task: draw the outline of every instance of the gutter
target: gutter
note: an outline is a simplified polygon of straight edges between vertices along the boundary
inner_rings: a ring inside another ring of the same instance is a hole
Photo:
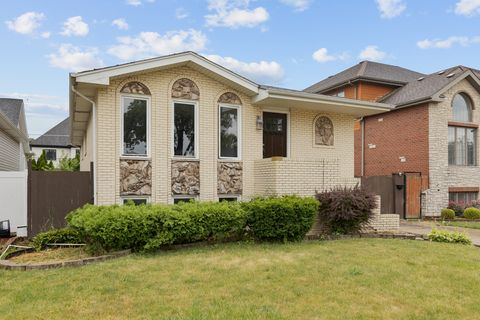
[[[364,175],[364,171],[365,151],[365,122],[364,117],[362,117],[360,118],[361,126],[361,177],[365,176]]]
[[[96,132],[96,103],[92,100],[81,93],[75,89],[74,85],[72,85],[71,88],[72,92],[73,92],[88,102],[92,104],[92,110],[93,132],[93,164],[94,162],[93,169],[94,180],[93,183],[94,205],[98,204],[97,203],[97,182],[96,184],[97,178],[97,163],[96,140],[97,139]],[[72,120],[73,122],[73,118],[72,116]]]

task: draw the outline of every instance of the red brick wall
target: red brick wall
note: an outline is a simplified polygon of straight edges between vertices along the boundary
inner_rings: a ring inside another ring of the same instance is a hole
[[[395,172],[420,172],[424,178],[428,177],[428,105],[419,105],[365,118],[364,147],[364,176],[389,175]],[[361,146],[361,134],[360,125],[355,131],[355,174],[360,176]],[[400,157],[406,157],[406,162],[400,162]],[[375,148],[370,148],[368,144],[375,145]]]
[[[387,94],[393,91],[396,87],[385,85],[373,83],[365,82],[361,81],[358,85],[357,94],[359,100],[363,100],[375,102]]]

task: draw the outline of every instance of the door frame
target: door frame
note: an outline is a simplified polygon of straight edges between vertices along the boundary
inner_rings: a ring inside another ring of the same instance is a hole
[[[291,131],[290,126],[290,111],[289,109],[271,108],[262,108],[262,123],[264,117],[263,115],[265,112],[270,113],[275,113],[286,114],[287,122],[287,128],[286,137],[287,141],[286,146],[286,159],[289,159],[291,154],[290,151],[290,143],[291,139],[290,135]],[[263,124],[262,126],[262,150],[263,148]]]

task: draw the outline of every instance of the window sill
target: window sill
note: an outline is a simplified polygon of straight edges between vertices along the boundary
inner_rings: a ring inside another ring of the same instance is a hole
[[[151,157],[149,156],[134,156],[124,155],[120,155],[120,160],[141,160],[150,161],[151,159]]]
[[[479,166],[477,165],[459,165],[449,164],[448,167],[459,168],[479,168]]]
[[[477,128],[480,126],[477,123],[467,122],[466,122],[448,121],[448,126],[457,127]]]

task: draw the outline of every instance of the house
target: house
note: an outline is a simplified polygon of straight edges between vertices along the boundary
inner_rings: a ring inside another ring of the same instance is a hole
[[[389,104],[351,99],[257,84],[193,52],[185,52],[171,55],[70,74],[70,116],[72,145],[80,145],[81,171],[88,171],[92,167],[94,179],[94,200],[96,204],[120,204],[130,199],[136,202],[174,203],[191,198],[208,201],[231,201],[248,199],[257,195],[288,194],[313,195],[316,191],[338,186],[355,186],[359,180],[354,177],[354,119],[375,115],[390,110]]]
[[[52,162],[57,168],[60,160],[65,157],[70,158],[75,158],[80,151],[78,147],[73,146],[70,142],[70,119],[66,118],[38,138],[31,141],[30,144],[35,160],[39,158],[43,151],[45,151],[45,155],[47,160]]]
[[[27,158],[30,152],[29,149],[28,136],[25,117],[23,100],[19,99],[0,98],[0,171],[21,171],[26,169],[27,165]]]
[[[355,177],[369,177],[395,175],[410,178],[412,185],[406,185],[406,195],[403,217],[438,216],[442,208],[446,207],[450,201],[469,203],[478,198],[480,183],[479,151],[477,146],[480,117],[480,71],[462,66],[457,66],[429,74],[425,74],[391,65],[364,61],[306,89],[305,92],[331,95],[392,105],[393,109],[386,113],[364,116],[355,125]],[[396,178],[397,184],[392,190],[401,189],[403,184]]]

